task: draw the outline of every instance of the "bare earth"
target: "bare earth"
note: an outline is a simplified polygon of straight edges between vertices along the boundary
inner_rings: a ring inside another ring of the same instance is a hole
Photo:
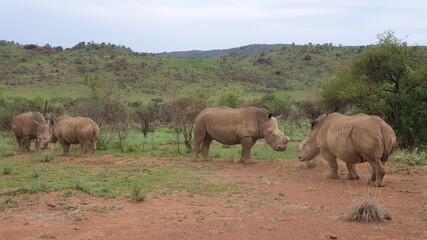
[[[192,162],[188,159],[144,158],[135,161],[145,161],[149,164],[188,165],[196,167],[216,167],[212,175],[205,180],[216,183],[236,183],[245,182],[250,190],[242,193],[229,193],[218,196],[189,196],[185,193],[162,196],[148,195],[145,201],[139,203],[123,199],[96,198],[81,192],[63,200],[64,192],[45,193],[36,198],[20,197],[17,205],[0,211],[0,239],[127,239],[317,239],[427,239],[427,167],[408,167],[386,166],[385,187],[381,188],[369,187],[366,183],[371,171],[369,164],[360,164],[356,166],[362,180],[350,181],[346,180],[347,171],[344,164],[340,163],[340,180],[326,180],[329,169],[325,161],[320,161],[315,168],[310,168],[304,163],[295,161],[281,162],[260,162],[245,167],[239,163],[221,162]],[[391,220],[385,220],[380,223],[360,223],[348,222],[344,220],[354,205],[368,199],[375,203],[391,216]],[[96,159],[92,158],[75,160],[81,162],[87,161],[91,164],[123,164],[122,159],[102,156]]]

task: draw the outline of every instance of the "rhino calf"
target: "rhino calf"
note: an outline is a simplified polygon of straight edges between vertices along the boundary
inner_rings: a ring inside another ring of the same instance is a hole
[[[194,135],[193,160],[197,161],[199,151],[201,151],[205,161],[209,159],[209,150],[211,142],[214,140],[226,145],[242,144],[241,163],[247,164],[251,163],[250,157],[251,153],[251,149],[258,139],[265,139],[270,147],[277,151],[284,151],[290,138],[284,135],[279,129],[277,123],[277,119],[270,114],[266,109],[251,107],[240,109],[235,109],[223,107],[219,108],[207,108],[200,112],[194,122]]]
[[[347,116],[337,113],[332,113],[327,115],[323,115],[313,122],[309,130],[308,138],[298,145],[299,161],[307,161],[312,159],[321,153],[330,165],[331,171],[329,178],[334,179],[339,179],[338,167],[336,159],[339,158],[345,162],[348,170],[348,180],[359,179],[354,164],[368,161],[372,168],[371,185],[378,187],[384,186],[383,178],[385,174],[384,164],[394,149],[396,144],[396,137],[392,128],[380,118],[376,116],[369,116],[365,114],[359,114],[352,116]]]
[[[50,135],[50,142],[55,143],[58,141],[61,145],[63,149],[63,155],[69,155],[69,149],[71,144],[81,144],[81,154],[87,153],[87,146],[91,141],[92,145],[92,150],[93,154],[96,154],[97,143],[99,139],[100,135],[100,130],[98,126],[92,119],[83,117],[77,117],[61,116],[56,119],[52,128]]]
[[[18,146],[20,151],[24,151],[26,152],[30,151],[31,140],[35,139],[35,150],[43,150],[47,148],[49,141],[49,124],[40,112],[26,112],[21,114],[14,117],[11,122],[11,126],[12,130],[15,135]]]

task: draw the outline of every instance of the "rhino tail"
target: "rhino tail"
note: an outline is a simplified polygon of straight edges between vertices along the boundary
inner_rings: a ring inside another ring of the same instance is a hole
[[[100,132],[99,127],[93,124],[92,123],[92,128],[93,132],[96,137],[97,140],[101,139],[100,138]]]
[[[391,128],[391,132],[388,128],[382,127],[381,128],[381,132],[383,137],[384,145],[384,150],[381,159],[382,163],[383,162],[387,161],[388,158],[391,154],[395,148],[397,144],[396,137],[393,130]]]

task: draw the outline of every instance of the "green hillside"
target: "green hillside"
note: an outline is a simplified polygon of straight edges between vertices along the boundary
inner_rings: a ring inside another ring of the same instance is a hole
[[[330,44],[320,45],[287,45],[267,53],[253,54],[237,57],[201,58],[197,59],[185,58],[162,57],[146,53],[137,53],[126,47],[109,44],[98,44],[81,42],[72,48],[64,50],[60,47],[53,48],[49,46],[21,45],[4,41],[0,41],[0,83],[1,91],[4,96],[21,96],[26,98],[79,97],[86,96],[90,93],[89,82],[95,83],[98,88],[116,89],[125,98],[129,100],[148,100],[154,98],[161,98],[168,100],[174,97],[190,95],[202,91],[214,99],[221,93],[228,92],[234,92],[240,94],[242,98],[256,97],[267,93],[282,92],[291,96],[298,100],[312,94],[319,82],[335,77],[338,70],[344,66],[362,51],[365,47],[337,47]]]
[[[201,50],[183,51],[166,52],[154,54],[157,56],[165,57],[184,58],[208,58],[231,57],[241,57],[251,55],[259,54],[263,54],[279,50],[283,48],[292,46],[288,44],[250,44],[252,45],[243,46],[235,48],[227,49],[221,49],[202,51]]]

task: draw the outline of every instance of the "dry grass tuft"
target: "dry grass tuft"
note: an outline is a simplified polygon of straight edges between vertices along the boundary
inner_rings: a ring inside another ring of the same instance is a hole
[[[380,214],[378,207],[373,203],[368,201],[365,201],[360,204],[354,206],[354,207],[346,219],[347,221],[360,222],[379,222],[383,220],[383,219]]]

